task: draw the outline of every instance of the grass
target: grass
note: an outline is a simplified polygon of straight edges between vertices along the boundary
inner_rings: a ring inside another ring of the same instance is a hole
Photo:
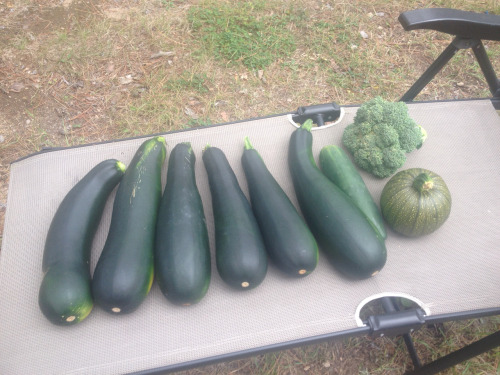
[[[8,104],[0,101],[0,134],[5,138],[0,144],[0,203],[6,203],[10,162],[48,146],[67,146],[193,127],[291,111],[301,106],[335,101],[342,105],[361,103],[378,95],[390,100],[397,100],[452,39],[448,36],[430,31],[405,32],[396,20],[400,12],[418,7],[446,7],[500,14],[500,3],[496,0],[429,0],[415,1],[359,0],[348,2],[300,0],[293,1],[137,0],[68,1],[46,0],[40,4],[25,0],[12,0],[3,4],[7,10],[0,12],[0,23],[4,28],[0,34],[0,88],[6,91],[15,83],[23,83],[25,89],[18,93],[9,92]],[[381,338],[356,338],[307,346],[201,368],[184,373],[293,374],[396,374],[412,368],[401,339]],[[423,100],[483,97],[490,94],[471,51],[461,51],[417,98]],[[499,317],[443,324],[437,328],[423,328],[413,334],[422,360],[429,361],[499,328]],[[444,374],[499,374],[500,350],[495,350],[450,370]],[[498,43],[486,42],[487,50],[495,69],[500,72],[500,47]],[[5,210],[0,206],[0,229],[3,224]],[[160,52],[169,52],[155,57]]]
[[[303,13],[296,10],[291,6],[287,9],[279,9],[279,14],[274,13],[278,6],[278,2],[258,1],[244,2],[235,7],[232,2],[207,2],[190,8],[187,17],[194,34],[200,36],[202,53],[211,54],[217,59],[232,64],[240,63],[250,69],[264,69],[276,60],[289,57],[296,49],[295,36],[288,31],[294,27],[296,23],[305,21]],[[273,13],[268,12],[273,9]]]
[[[191,89],[196,92],[200,94],[205,93],[209,91],[206,84],[209,79],[206,73],[199,74],[186,71],[184,71],[179,78],[172,78],[167,81],[164,86],[164,89],[168,91],[173,91],[180,92],[187,89]]]

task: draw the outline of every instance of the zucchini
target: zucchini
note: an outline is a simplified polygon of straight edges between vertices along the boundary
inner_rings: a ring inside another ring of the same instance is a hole
[[[209,241],[202,201],[196,183],[194,165],[195,167],[195,155],[189,143],[180,143],[174,147],[169,158],[166,184],[158,214],[155,245],[155,267],[156,279],[161,290],[167,299],[173,303],[181,305],[190,305],[196,303],[202,299],[209,288],[211,273],[211,265]]]
[[[162,191],[161,180],[161,171],[166,152],[165,139],[159,136],[143,142],[136,152],[128,167],[116,193],[108,236],[94,272],[92,283],[92,291],[95,303],[110,313],[123,314],[132,312],[140,305],[149,292],[153,281],[154,267],[154,242],[157,213]]]
[[[451,210],[452,198],[449,190],[443,178],[430,170],[419,168],[411,168],[399,172],[390,178],[384,187],[381,194],[380,203],[382,214],[391,229],[400,234],[410,237],[417,237],[429,234],[440,228],[449,217]]]
[[[314,160],[312,152],[312,136],[311,131],[312,121],[308,120],[300,127],[292,133],[289,145],[288,161],[294,187],[301,210],[320,247],[334,267],[346,276],[353,279],[363,279],[374,275],[380,271],[386,262],[386,250],[384,242],[359,209],[353,204],[348,196],[325,176],[317,166]]]
[[[108,159],[96,165],[69,191],[60,204],[51,222],[45,243],[43,255],[42,268],[44,275],[39,291],[38,301],[41,311],[50,322],[59,325],[70,325],[78,323],[87,317],[93,307],[89,264],[92,242],[100,221],[107,199],[124,174],[125,168],[124,164],[114,159]]]
[[[269,171],[259,153],[251,145],[249,139],[245,137],[245,146],[242,158],[242,162],[248,185],[252,209],[259,225],[269,257],[280,270],[289,275],[299,277],[306,276],[315,269],[318,259],[318,249],[317,244],[312,234],[293,204]]]
[[[320,167],[326,177],[339,187],[342,191],[350,197],[352,201],[364,214],[369,222],[384,240],[387,236],[382,216],[378,208],[366,186],[361,176],[347,154],[340,147],[333,145],[322,147],[319,156]]]
[[[211,194],[215,228],[216,256],[216,264],[220,277],[231,287],[241,290],[247,290],[257,287],[264,279],[267,272],[267,255],[259,228],[248,201],[240,187],[236,177],[223,151],[218,148],[207,146],[204,150],[202,158],[208,175],[209,185]]]

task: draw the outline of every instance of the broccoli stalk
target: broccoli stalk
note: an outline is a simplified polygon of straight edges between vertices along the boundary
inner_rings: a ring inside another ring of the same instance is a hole
[[[388,102],[378,96],[360,106],[354,118],[354,122],[345,128],[342,139],[344,145],[353,156],[356,165],[380,178],[389,177],[406,162],[406,154],[421,147],[427,135],[424,129],[417,125],[409,115],[407,105],[403,102]]]

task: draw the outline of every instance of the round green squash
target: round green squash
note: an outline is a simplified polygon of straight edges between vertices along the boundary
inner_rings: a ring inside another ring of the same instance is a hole
[[[432,233],[440,227],[448,219],[451,209],[451,196],[447,186],[443,179],[434,172],[420,168],[412,168],[396,173],[385,185],[381,195],[380,204],[382,215],[391,229],[398,233],[411,237],[417,237]]]

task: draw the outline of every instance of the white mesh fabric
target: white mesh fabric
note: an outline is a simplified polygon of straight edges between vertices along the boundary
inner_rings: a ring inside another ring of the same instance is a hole
[[[128,164],[136,150],[145,138],[68,149],[36,155],[12,164],[3,242],[0,258],[0,374],[117,374],[165,366],[237,351],[356,327],[354,315],[358,303],[369,296],[384,292],[406,293],[419,299],[435,314],[447,313],[499,306],[500,296],[500,171],[500,119],[488,100],[416,104],[409,105],[412,117],[428,131],[428,138],[422,149],[409,154],[404,168],[423,167],[440,174],[448,184],[453,200],[451,215],[441,229],[427,237],[408,240],[389,231],[387,240],[388,260],[386,266],[376,277],[362,281],[349,281],[340,276],[322,255],[317,270],[304,279],[296,280],[285,277],[271,266],[264,282],[254,290],[242,292],[233,291],[220,280],[214,265],[211,285],[205,298],[196,306],[178,307],[166,302],[155,283],[149,296],[136,312],[125,316],[112,316],[96,307],[85,321],[74,327],[57,327],[49,323],[40,312],[37,304],[38,288],[42,278],[41,263],[44,241],[51,219],[64,195],[85,173],[101,160],[114,157]],[[213,256],[214,247],[213,222],[207,178],[200,152],[207,143],[220,148],[225,152],[245,193],[247,188],[240,161],[244,137],[248,136],[277,180],[296,204],[287,164],[288,139],[295,128],[282,116],[166,134],[168,154],[176,143],[190,141],[197,157],[196,176],[205,209]],[[339,144],[343,128],[352,121],[356,108],[350,107],[340,125],[314,132],[314,156],[325,144]],[[94,242],[91,266],[95,266],[104,242],[111,215],[111,196]],[[377,204],[386,179],[380,180],[361,173]]]

